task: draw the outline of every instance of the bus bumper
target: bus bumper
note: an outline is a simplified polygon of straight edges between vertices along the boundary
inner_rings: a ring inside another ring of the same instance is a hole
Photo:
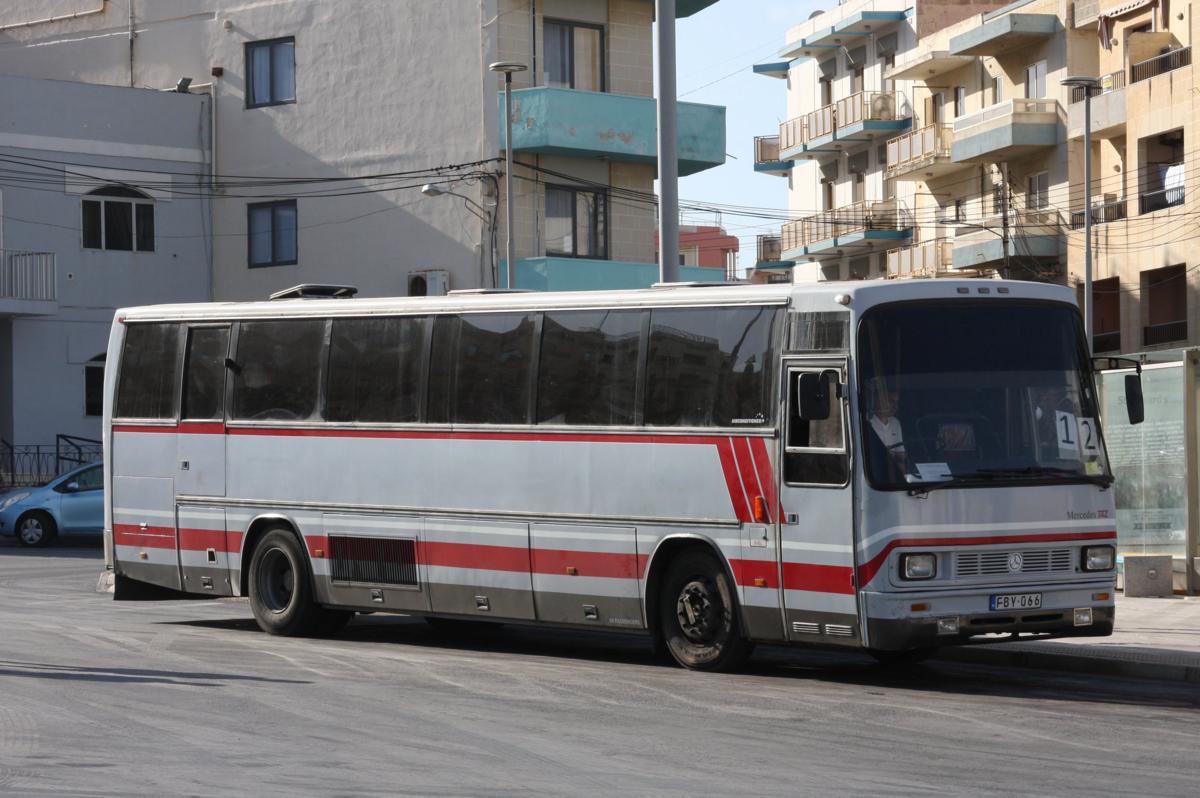
[[[1051,637],[1111,635],[1115,616],[1113,579],[1105,581],[1071,585],[1031,585],[939,591],[924,594],[864,592],[866,615],[867,646],[875,650],[896,651],[961,643],[1007,642],[1023,634]],[[1011,593],[1041,593],[1043,606],[1030,610],[990,610],[991,596]]]

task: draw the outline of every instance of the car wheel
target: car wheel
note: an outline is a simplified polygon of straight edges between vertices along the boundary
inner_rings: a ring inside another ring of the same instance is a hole
[[[314,603],[311,576],[306,557],[297,538],[289,529],[276,528],[267,532],[255,548],[251,560],[249,578],[249,600],[256,620],[261,629],[269,634],[287,636],[317,634],[326,629],[322,624],[327,621],[326,611]]]
[[[753,650],[753,645],[742,636],[734,594],[728,575],[713,555],[700,551],[689,551],[676,558],[669,566],[662,585],[659,603],[659,627],[666,649],[679,665],[693,670],[720,671],[733,670],[743,664]]]
[[[57,528],[53,519],[49,514],[39,511],[34,511],[21,516],[16,525],[16,536],[19,543],[24,546],[36,547],[47,546],[54,542],[57,537]]]

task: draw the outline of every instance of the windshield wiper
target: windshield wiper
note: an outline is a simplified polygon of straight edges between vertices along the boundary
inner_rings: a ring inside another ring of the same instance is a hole
[[[1107,486],[1115,480],[1111,475],[1092,475],[1081,473],[1074,469],[1050,466],[1025,466],[1027,467],[1003,468],[989,468],[977,469],[972,475],[995,477],[995,478],[1012,477],[1045,477],[1049,476],[1084,480],[1090,482]]]

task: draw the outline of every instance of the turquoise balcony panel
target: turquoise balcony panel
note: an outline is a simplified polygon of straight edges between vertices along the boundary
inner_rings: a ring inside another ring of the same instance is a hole
[[[818,30],[798,41],[788,45],[779,52],[779,56],[790,60],[807,57],[814,57],[830,50],[855,47],[860,40],[863,45],[869,44],[871,36],[912,16],[914,12],[913,8],[900,11],[864,11],[849,16],[828,27]]]
[[[677,18],[689,17],[710,6],[714,5],[718,0],[677,0],[676,5],[676,14]]]
[[[949,40],[949,53],[956,55],[981,55],[994,56],[1009,50],[1027,46],[1053,35],[1062,28],[1056,14],[1007,14],[988,21]]]
[[[950,159],[956,163],[983,163],[1010,160],[1026,156],[1039,149],[1054,147],[1065,137],[1065,117],[1057,100],[1035,99],[1017,99],[994,105],[954,121],[954,133]]]
[[[657,263],[646,263],[554,257],[525,258],[517,262],[516,288],[543,291],[580,291],[648,288],[659,281],[659,267]],[[724,270],[719,268],[680,266],[681,281],[720,282],[725,280]],[[501,274],[507,272],[502,263]]]
[[[1004,262],[1004,249],[999,233],[994,233],[987,237],[972,237],[968,240],[955,240],[952,252],[952,265],[954,269],[995,268]],[[1015,236],[1009,241],[1008,252],[1010,258],[1031,259],[1055,259],[1059,257],[1059,237],[1055,235],[1022,235]]]
[[[514,151],[649,164],[657,162],[657,102],[652,98],[547,87],[535,87],[513,91]],[[678,150],[680,175],[687,175],[724,164],[726,149],[726,109],[721,106],[680,102],[678,106]],[[502,92],[499,96],[500,145],[506,146]]]
[[[790,67],[790,61],[783,60],[754,64],[752,69],[755,74],[782,79],[787,79]]]

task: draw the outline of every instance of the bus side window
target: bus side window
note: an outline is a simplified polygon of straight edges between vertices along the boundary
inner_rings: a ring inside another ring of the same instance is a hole
[[[806,419],[801,417],[798,391],[800,371],[789,371],[788,376],[788,412],[784,461],[784,479],[789,484],[847,485],[849,474],[849,456],[845,441],[844,412],[844,399],[837,397],[835,372],[828,370],[813,371],[829,381],[828,390],[830,409],[828,417],[823,419]]]
[[[252,421],[268,420],[289,421],[319,419],[319,389],[325,352],[327,321],[323,319],[289,319],[264,321],[245,321],[240,323],[236,359],[238,369],[233,372],[234,394],[231,418]]]
[[[184,370],[184,390],[182,399],[181,418],[195,420],[224,419],[224,407],[226,367],[225,362],[228,352],[229,328],[224,327],[210,328],[196,328],[189,330]]]
[[[179,325],[174,323],[150,323],[146,324],[130,324],[126,331],[121,361],[114,415],[120,418],[156,419],[175,419],[178,355]]]

